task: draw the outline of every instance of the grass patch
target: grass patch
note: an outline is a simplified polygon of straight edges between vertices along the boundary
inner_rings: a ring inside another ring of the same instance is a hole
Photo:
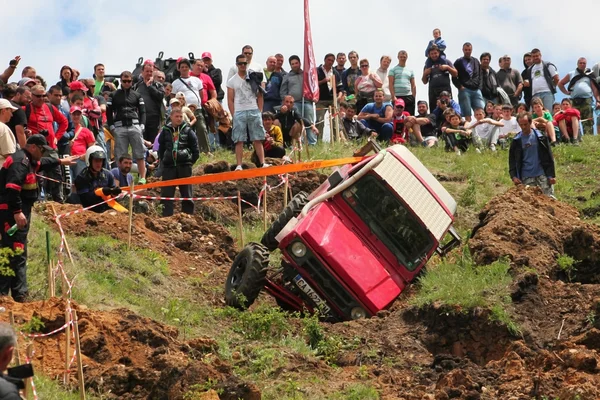
[[[337,393],[332,394],[328,399],[331,400],[376,400],[380,399],[379,393],[377,391],[373,386],[366,384],[354,384],[350,385],[342,391]]]

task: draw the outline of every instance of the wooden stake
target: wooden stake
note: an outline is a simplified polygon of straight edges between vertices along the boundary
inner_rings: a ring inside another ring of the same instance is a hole
[[[48,267],[48,297],[50,298],[55,297],[54,278],[54,264],[52,260],[49,260]]]
[[[288,194],[289,180],[289,176],[286,172],[285,178],[284,189],[284,207],[286,207],[288,203]]]
[[[81,352],[80,339],[78,327],[78,319],[77,314],[75,310],[73,310],[74,331],[75,335],[75,346],[77,365],[77,370],[79,391],[81,400],[85,400],[86,398],[84,377],[83,372],[83,368]]]
[[[132,230],[133,208],[133,203],[134,185],[134,181],[133,178],[131,184],[130,188],[129,205],[129,220],[128,241],[128,248],[127,246],[128,252],[131,248]]]
[[[32,393],[32,391],[31,382],[33,378],[27,378],[24,383],[25,385],[25,398],[28,399]],[[32,362],[33,352],[33,345],[31,342],[27,347],[26,351],[27,357],[30,361],[31,362]]]
[[[65,312],[65,321],[66,325],[65,334],[66,338],[65,347],[65,369],[63,379],[63,383],[66,387],[69,383],[70,351],[70,344],[71,328],[70,323],[71,319],[70,306]]]
[[[16,339],[17,341],[17,345],[15,346],[14,353],[16,361],[16,365],[21,365],[20,353],[18,347],[18,339]],[[12,310],[10,310],[9,313],[9,318],[11,326],[15,329],[15,323],[14,314]]]
[[[243,223],[242,216],[241,195],[239,190],[237,191],[238,213],[238,218],[239,240],[239,246],[240,250],[244,248],[244,244]]]
[[[333,124],[330,128],[331,130],[332,142],[338,140],[339,133],[338,120],[337,116],[331,118],[333,118]],[[332,79],[333,101],[333,113],[336,114],[338,109],[337,98],[337,90],[336,86],[335,75],[332,75]],[[330,111],[331,113],[331,108]]]
[[[267,226],[267,192],[268,190],[266,178],[265,176],[264,182],[264,186],[263,203],[263,221],[264,229],[266,232]]]
[[[67,252],[68,256],[73,267],[75,268],[75,265],[74,260],[70,251],[70,248],[66,239],[66,237],[65,235],[64,242],[65,248]],[[57,216],[56,210],[55,209],[54,204],[51,203],[51,207],[55,217]]]
[[[334,137],[333,139],[334,133],[333,126],[332,107],[330,106],[328,107],[328,111],[329,117],[328,115],[329,120],[330,134],[330,147],[333,147]]]

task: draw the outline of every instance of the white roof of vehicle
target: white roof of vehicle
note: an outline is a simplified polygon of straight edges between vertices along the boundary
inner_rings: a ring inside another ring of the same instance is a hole
[[[455,200],[415,155],[410,152],[404,145],[396,145],[386,148],[387,152],[383,161],[373,170],[392,187],[423,222],[439,241],[452,223],[452,219],[436,198],[442,202],[452,215],[456,213],[457,204]],[[397,154],[397,158],[392,153]]]

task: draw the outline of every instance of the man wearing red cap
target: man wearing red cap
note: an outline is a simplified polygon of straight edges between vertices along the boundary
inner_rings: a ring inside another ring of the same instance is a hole
[[[210,52],[203,52],[202,55],[202,59],[204,63],[204,72],[208,74],[211,78],[216,90],[217,94],[217,100],[221,103],[224,97],[224,92],[221,86],[223,81],[221,69],[216,68],[213,64],[212,56]]]

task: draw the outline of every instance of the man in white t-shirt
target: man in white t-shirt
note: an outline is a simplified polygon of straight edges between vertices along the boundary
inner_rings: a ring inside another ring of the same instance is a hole
[[[178,69],[180,73],[180,77],[176,79],[172,82],[172,93],[184,92],[187,105],[194,104],[200,109],[201,103],[201,94],[203,87],[202,81],[198,78],[190,75],[191,67],[191,62],[187,59],[183,59],[179,62]]]
[[[253,82],[251,76],[248,72],[248,65],[247,60],[244,54],[241,54],[236,57],[236,63],[238,72],[227,81],[227,92],[228,106],[233,119],[232,141],[235,143],[236,163],[237,161],[236,171],[242,170],[243,146],[248,136],[252,142],[259,161],[258,167],[269,167],[270,165],[264,163],[264,150],[262,141],[265,139],[265,131],[262,121],[262,110],[264,101],[262,89],[259,85],[259,82]]]
[[[252,61],[253,55],[253,48],[249,45],[245,45],[242,49],[242,54],[246,57],[247,67],[247,71],[263,72],[263,66],[259,63]],[[237,65],[233,65],[230,69],[228,73],[227,82],[232,77],[238,73],[238,69]],[[266,75],[263,74],[263,82],[262,86],[265,87],[266,85]]]
[[[499,129],[503,127],[503,123],[500,121],[496,121],[490,118],[485,118],[485,111],[481,108],[476,108],[474,111],[475,121],[467,122],[465,128],[473,130],[473,134],[480,138],[484,148],[488,148],[495,153]],[[474,143],[478,142],[474,136]],[[477,146],[475,150],[480,150]]]
[[[391,102],[391,94],[389,84],[388,73],[389,67],[392,61],[391,57],[387,55],[383,55],[380,59],[380,67],[376,71],[377,75],[379,76],[383,83],[382,88],[384,92],[384,102]]]
[[[12,105],[11,102],[5,99],[0,99],[0,169],[8,156],[16,152],[16,141],[15,136],[11,130],[6,124],[11,120],[13,112],[19,108]]]
[[[532,99],[538,97],[542,100],[545,109],[551,110],[555,100],[554,93],[556,93],[556,87],[559,81],[559,75],[556,66],[552,63],[543,61],[540,49],[535,48],[531,52],[532,64],[526,71],[524,79],[524,87],[531,87],[532,93]]]

